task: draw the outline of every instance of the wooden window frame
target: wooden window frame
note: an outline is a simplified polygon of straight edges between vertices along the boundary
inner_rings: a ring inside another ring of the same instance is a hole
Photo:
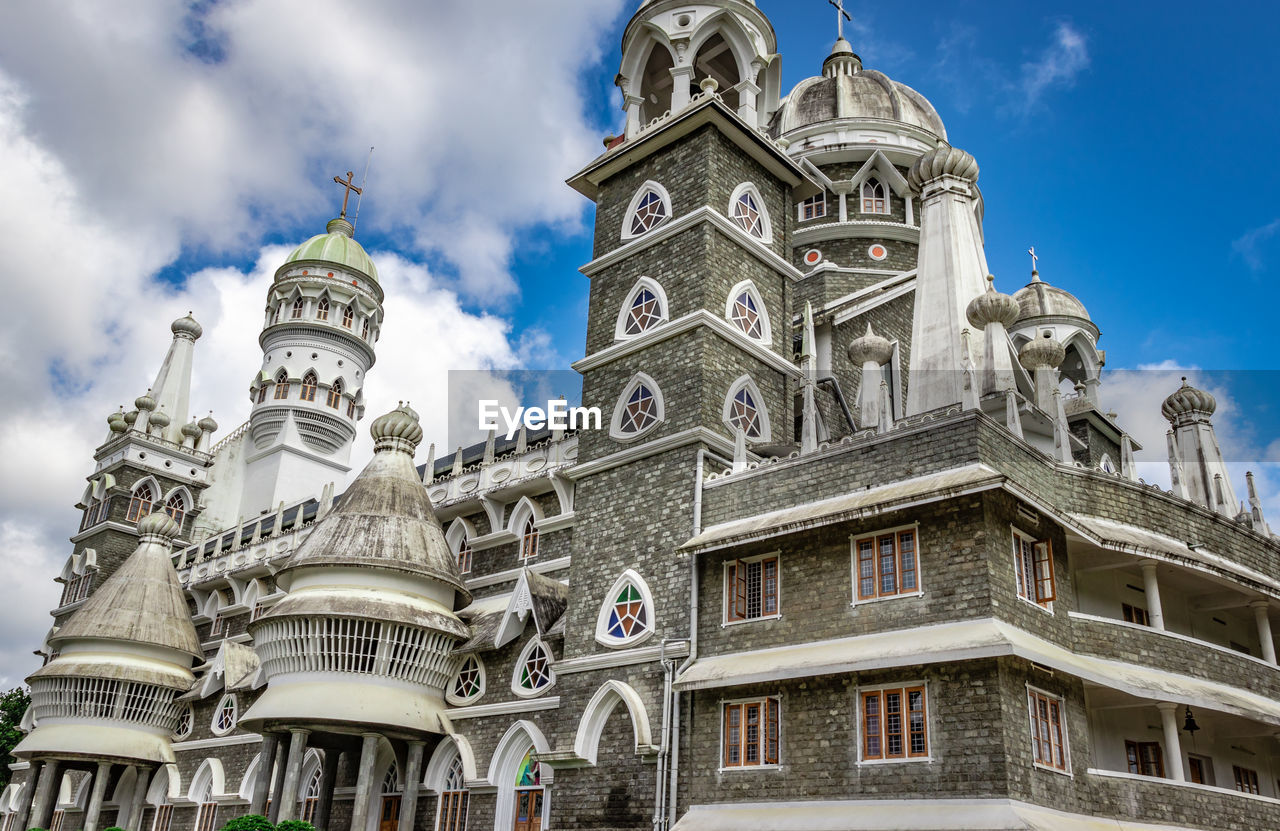
[[[316,319],[321,321],[325,321],[329,320],[331,305],[327,297],[322,297],[317,304]]]
[[[326,405],[331,408],[336,409],[340,409],[341,400],[343,393],[343,387],[340,379],[336,379],[330,387],[326,396]]]
[[[923,590],[920,575],[920,538],[918,525],[908,525],[871,533],[850,535],[851,552],[852,605],[897,598],[922,596]],[[883,591],[882,552],[881,543],[887,539],[893,544],[894,579],[894,591]],[[870,559],[872,570],[872,594],[864,594],[863,577],[861,571],[864,560],[868,560],[863,554],[863,543],[871,542]],[[904,537],[909,537],[913,546],[913,568],[903,570],[902,546]],[[916,585],[910,589],[903,590],[903,579],[905,574],[910,574]]]
[[[871,215],[891,215],[891,200],[889,188],[877,176],[870,176],[859,185],[859,193],[861,213]],[[880,190],[881,196],[876,196],[876,189]],[[875,187],[871,186],[874,181]]]
[[[218,827],[216,823],[218,810],[218,803],[214,801],[204,802],[199,804],[195,821],[194,831],[215,831]]]
[[[826,217],[827,216],[826,205],[826,191],[801,201],[798,205],[798,221],[809,221]]]
[[[342,318],[342,325],[346,328],[350,329],[353,327],[354,319],[354,310],[350,304],[349,304],[344,307]]]
[[[529,561],[537,557],[539,552],[539,532],[536,519],[532,514],[527,517],[522,525],[522,530],[520,539],[519,558],[521,562]]]
[[[1047,539],[1038,539],[1033,535],[1014,527],[1012,531],[1012,551],[1015,573],[1015,585],[1018,597],[1024,601],[1050,614],[1054,613],[1053,605],[1056,598],[1056,570],[1051,540]],[[1027,543],[1031,547],[1028,554]]]
[[[1125,622],[1140,626],[1151,627],[1148,610],[1140,606],[1127,603],[1122,603],[1122,618]]]
[[[1029,722],[1032,751],[1033,767],[1071,776],[1071,765],[1069,728],[1066,722],[1065,701],[1062,696],[1032,686],[1027,684]],[[1041,749],[1046,742],[1040,735],[1040,725],[1046,721],[1040,718],[1038,704],[1041,700],[1045,702],[1047,722],[1051,728],[1047,742],[1050,750],[1050,761],[1042,761],[1040,757]],[[1056,725],[1052,720],[1055,704],[1057,715]],[[1057,764],[1057,759],[1063,760],[1061,765]]]
[[[1125,740],[1125,747],[1128,772],[1132,774],[1156,778],[1167,778],[1165,769],[1162,745],[1157,741],[1143,741]]]
[[[721,719],[720,740],[720,770],[730,770],[779,768],[782,739],[781,694],[728,701],[722,700],[720,704]],[[737,748],[737,761],[730,761],[730,748]],[[754,727],[755,742],[749,740],[749,726]],[[750,749],[755,751],[755,760],[747,760]]]
[[[919,681],[858,688],[857,728],[858,764],[877,764],[931,761],[928,691],[926,682]],[[889,729],[889,696],[897,694],[898,731],[891,733]],[[920,730],[914,729],[911,714],[916,711],[911,706],[911,697],[914,693],[919,695]],[[912,738],[918,733],[922,736],[924,747],[922,752],[912,751]],[[889,753],[889,739],[892,735],[900,739],[900,752]],[[874,725],[873,726],[867,703],[875,701]],[[878,751],[872,752],[871,738],[877,739]]]
[[[174,806],[167,802],[156,806],[152,820],[151,827],[151,831],[169,831],[172,821],[172,814]]]
[[[750,557],[727,560],[722,564],[724,592],[722,625],[726,626],[763,620],[781,618],[781,581],[780,552],[775,551]],[[760,563],[759,596],[755,603],[760,613],[751,616],[753,593],[750,585],[749,566]],[[773,588],[770,592],[768,566],[771,562],[773,569],[772,580]],[[771,600],[774,611],[766,611]]]
[[[1252,769],[1246,768],[1240,765],[1233,765],[1233,773],[1234,787],[1238,792],[1255,795],[1260,795],[1259,781],[1257,771]]]
[[[445,790],[440,794],[436,827],[437,831],[466,831],[469,805],[469,790]]]
[[[318,377],[314,372],[308,371],[302,378],[300,389],[300,401],[314,402],[318,388]]]
[[[1186,773],[1188,782],[1195,784],[1214,786],[1215,778],[1212,758],[1207,756],[1189,752],[1187,756],[1188,761]],[[1194,776],[1196,766],[1199,766],[1199,781]]]

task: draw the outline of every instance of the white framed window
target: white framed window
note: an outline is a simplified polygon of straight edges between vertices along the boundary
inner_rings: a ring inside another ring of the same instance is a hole
[[[540,546],[539,531],[537,525],[542,520],[542,513],[538,505],[527,497],[522,497],[512,510],[508,528],[515,535],[519,542],[519,560],[524,561],[532,559],[538,555]]]
[[[768,312],[759,292],[754,283],[750,279],[739,283],[732,288],[726,300],[725,317],[733,326],[754,340],[767,344],[771,341],[771,330]]]
[[[854,604],[895,597],[916,596],[921,595],[918,528],[911,526],[873,533],[851,535],[854,596]]]
[[[920,681],[911,683],[897,683],[860,688],[858,693],[859,711],[858,723],[860,763],[871,764],[930,760],[928,697],[925,683]]]
[[[1033,762],[1036,767],[1070,775],[1071,770],[1068,736],[1064,713],[1065,709],[1062,697],[1028,685],[1028,702],[1033,753]]]
[[[634,570],[626,569],[606,594],[598,616],[596,631],[596,640],[603,645],[613,647],[631,646],[646,640],[654,631],[653,612],[654,606],[652,596],[646,582]]]
[[[664,402],[660,388],[652,378],[644,373],[637,373],[627,384],[615,405],[610,427],[610,436],[616,440],[625,441],[635,440],[648,433],[660,424],[665,418]]]
[[[666,293],[658,282],[647,277],[640,277],[629,293],[620,311],[615,328],[615,340],[623,340],[635,337],[669,319]]]
[[[437,831],[466,831],[469,795],[466,785],[461,757],[455,754],[445,778],[439,801],[437,822],[436,827]]]
[[[467,705],[475,702],[483,696],[486,685],[486,676],[484,664],[478,655],[469,654],[463,661],[450,683],[446,697],[448,702],[457,706]]]
[[[768,213],[758,189],[753,183],[742,183],[735,190],[730,198],[729,216],[736,224],[753,237],[764,242],[772,240],[772,229]]]
[[[472,570],[474,556],[470,540],[476,535],[474,526],[463,517],[457,517],[450,524],[446,532],[446,541],[457,558],[459,573],[463,575],[469,574]]]
[[[322,296],[317,305],[316,319],[323,321],[327,321],[329,319],[331,308],[330,302],[328,296]]]
[[[280,400],[288,398],[290,387],[289,379],[287,371],[283,368],[276,374],[274,393],[274,400]]]
[[[302,319],[305,308],[305,300],[300,296],[295,298],[292,305],[290,319]]]
[[[132,491],[126,521],[135,522],[140,520],[151,512],[155,500],[159,491],[153,480],[147,479],[137,484]]]
[[[726,769],[778,767],[780,757],[781,735],[781,696],[766,696],[758,698],[722,702],[721,757],[721,768]]]
[[[523,698],[535,697],[544,693],[555,684],[555,675],[552,667],[554,659],[549,647],[540,638],[534,637],[525,647],[517,660],[511,686],[514,693]]]
[[[1056,581],[1051,544],[1049,540],[1039,540],[1015,528],[1012,532],[1013,554],[1018,596],[1022,599],[1049,613],[1053,614],[1053,602],[1056,598]]]
[[[755,620],[776,618],[780,616],[780,591],[781,575],[778,552],[774,552],[742,559],[728,560],[723,564],[724,578],[724,607],[723,626]]]
[[[221,700],[218,705],[214,708],[211,729],[215,735],[222,736],[232,731],[236,726],[238,719],[238,705],[234,694],[226,694]]]
[[[195,501],[188,498],[189,495],[185,488],[179,488],[170,492],[166,499],[164,511],[181,527],[189,505]]]
[[[770,442],[771,434],[769,419],[760,391],[751,378],[745,374],[731,386],[722,411],[722,420],[733,436],[740,428],[749,440],[759,442]]]
[[[861,214],[890,214],[888,191],[884,184],[877,177],[870,177],[861,184]]]
[[[670,218],[672,212],[670,196],[662,185],[653,181],[648,181],[641,186],[633,197],[624,216],[622,231],[622,240],[629,240],[641,236],[657,227]]]
[[[181,740],[186,738],[191,735],[194,724],[194,712],[192,707],[189,703],[180,710],[176,727],[172,734],[175,739]]]
[[[798,206],[798,221],[804,221],[811,220],[825,217],[827,213],[826,206],[826,193],[824,192],[810,197],[800,202]]]

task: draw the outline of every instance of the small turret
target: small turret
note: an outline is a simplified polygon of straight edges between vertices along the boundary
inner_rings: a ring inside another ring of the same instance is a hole
[[[1171,424],[1168,440],[1171,471],[1175,484],[1175,490],[1191,501],[1227,516],[1235,516],[1238,505],[1230,480],[1228,471],[1211,422],[1217,403],[1213,395],[1190,385],[1184,376],[1181,386],[1166,398],[1161,409],[1163,415]]]

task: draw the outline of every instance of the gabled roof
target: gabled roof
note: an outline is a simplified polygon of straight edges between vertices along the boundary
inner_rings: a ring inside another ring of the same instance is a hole
[[[563,632],[563,620],[567,606],[569,585],[524,568],[512,593],[483,598],[457,613],[471,628],[471,637],[454,650],[459,653],[490,650],[504,646],[522,635],[531,616],[538,636],[544,637]]]

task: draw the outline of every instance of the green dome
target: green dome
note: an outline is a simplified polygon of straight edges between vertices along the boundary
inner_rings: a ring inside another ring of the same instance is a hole
[[[353,228],[349,222],[340,218],[329,221],[327,228],[327,232],[313,237],[296,248],[286,260],[285,265],[301,261],[321,261],[333,263],[348,269],[362,273],[376,282],[378,278],[377,270],[372,260],[358,242],[352,238]]]

